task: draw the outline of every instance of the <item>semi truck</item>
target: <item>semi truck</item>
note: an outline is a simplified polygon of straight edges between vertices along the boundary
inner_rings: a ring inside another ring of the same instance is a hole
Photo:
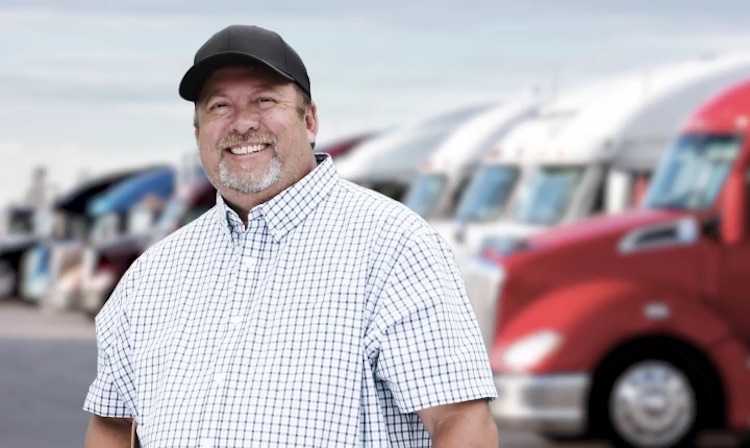
[[[341,177],[385,195],[395,200],[401,201],[414,178],[416,177],[421,163],[433,152],[450,133],[474,116],[490,108],[490,102],[464,106],[437,114],[386,130],[381,134],[368,140],[334,162],[338,173]]]
[[[556,437],[604,436],[617,446],[634,447],[695,446],[695,436],[706,427],[746,432],[750,426],[750,241],[750,79],[717,95],[691,115],[655,174],[641,206],[622,214],[592,218],[536,235],[510,255],[487,246],[480,257],[488,281],[500,302],[489,358],[500,397],[490,405],[501,426],[522,427]]]
[[[410,185],[404,201],[406,205],[434,225],[439,226],[443,222],[453,218],[459,200],[473,176],[483,156],[497,144],[514,126],[534,113],[539,103],[539,96],[532,93],[519,95],[501,103],[495,107],[477,115],[451,133],[428,157],[421,165],[417,177]]]
[[[66,238],[54,238],[28,252],[24,260],[22,290],[25,299],[38,302],[53,309],[69,308],[77,302],[80,296],[81,270],[82,256],[87,246],[115,238],[119,234],[136,231],[138,227],[148,227],[159,212],[160,205],[172,195],[176,174],[174,169],[168,166],[154,166],[139,170],[131,175],[120,178],[103,189],[89,196],[79,204],[80,219],[88,224]],[[133,208],[145,200],[150,200],[153,206],[142,210],[148,213],[133,213]]]
[[[0,298],[12,297],[33,300],[25,294],[25,285],[28,281],[27,275],[29,271],[26,267],[30,253],[40,251],[40,247],[48,247],[53,239],[60,243],[61,250],[56,252],[56,263],[61,266],[66,264],[68,259],[67,243],[80,237],[89,229],[92,223],[85,215],[85,206],[91,198],[128,176],[133,174],[133,170],[122,170],[117,172],[91,179],[78,185],[45,206],[37,208],[34,213],[32,231],[0,238]],[[49,251],[43,255],[48,258]]]
[[[468,294],[477,315],[482,317],[480,324],[485,343],[489,345],[495,322],[496,295],[473,278],[472,257],[487,244],[508,253],[523,247],[529,236],[556,226],[569,224],[593,215],[618,213],[637,205],[650,178],[688,114],[716,92],[750,75],[750,54],[733,54],[724,56],[696,59],[629,73],[596,83],[560,96],[542,107],[538,116],[520,126],[507,137],[507,144],[501,142],[487,170],[498,165],[520,167],[518,185],[500,210],[474,199],[468,193],[482,193],[483,185],[472,185],[464,200],[474,206],[474,210],[459,209],[464,220],[458,222],[453,244],[457,247],[458,261],[466,282]],[[477,182],[489,180],[478,176]]]

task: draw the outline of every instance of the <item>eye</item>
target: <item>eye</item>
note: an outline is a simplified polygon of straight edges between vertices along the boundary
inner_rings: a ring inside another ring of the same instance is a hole
[[[217,103],[212,103],[209,107],[210,110],[217,110],[225,108],[229,106],[229,104],[225,102],[215,102]]]
[[[259,105],[261,109],[266,109],[270,107],[277,102],[273,98],[267,97],[260,97],[262,98],[258,98],[257,102]]]

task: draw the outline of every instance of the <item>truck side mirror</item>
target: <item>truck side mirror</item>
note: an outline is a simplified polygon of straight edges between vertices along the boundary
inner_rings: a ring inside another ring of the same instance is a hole
[[[729,245],[737,244],[744,240],[747,227],[747,212],[746,208],[747,190],[747,184],[744,172],[732,172],[728,177],[723,199],[723,215],[721,221],[721,232],[723,241]]]

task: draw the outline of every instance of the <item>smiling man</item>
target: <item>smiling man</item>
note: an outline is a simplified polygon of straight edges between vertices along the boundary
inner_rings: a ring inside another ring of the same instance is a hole
[[[180,96],[195,103],[195,134],[205,172],[218,191],[216,207],[150,249],[132,265],[97,318],[98,372],[83,406],[92,416],[87,437],[88,448],[129,446],[132,421],[142,447],[497,447],[497,432],[486,402],[496,395],[483,345],[449,246],[425,222],[401,204],[338,178],[330,157],[312,152],[319,124],[307,72],[297,53],[276,33],[254,26],[230,26],[212,36],[200,49],[180,85]]]

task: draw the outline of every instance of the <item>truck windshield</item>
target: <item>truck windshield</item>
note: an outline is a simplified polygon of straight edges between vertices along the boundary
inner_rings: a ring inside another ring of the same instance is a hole
[[[584,168],[579,166],[542,166],[532,174],[528,189],[521,199],[513,215],[516,222],[545,225],[552,225],[558,223],[563,217],[573,197],[576,188],[584,172]]]
[[[517,166],[509,165],[487,165],[478,169],[475,176],[469,184],[465,192],[461,197],[457,210],[456,217],[462,221],[483,222],[498,219],[503,212],[509,197],[519,177],[520,171]]]
[[[645,201],[645,207],[653,209],[662,208],[690,210],[696,210],[708,208],[715,202],[732,164],[739,152],[742,139],[733,135],[686,135],[678,139],[654,179]]]
[[[445,191],[447,180],[445,175],[433,173],[427,174],[421,176],[412,184],[407,193],[405,204],[414,211],[423,217],[428,217],[435,212],[435,209],[438,205],[441,197]]]

